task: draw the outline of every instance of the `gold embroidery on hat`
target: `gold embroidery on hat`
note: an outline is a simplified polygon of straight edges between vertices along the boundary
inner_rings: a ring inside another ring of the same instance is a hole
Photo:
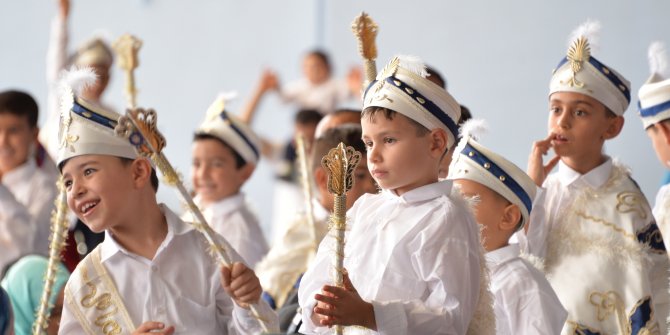
[[[86,111],[82,113],[83,116],[87,118],[91,118],[92,117],[92,113],[87,111]]]
[[[587,39],[582,36],[577,39],[569,49],[567,53],[567,58],[570,64],[572,72],[572,76],[567,83],[560,82],[564,84],[574,87],[582,88],[586,85],[582,82],[578,81],[576,77],[577,73],[583,69],[583,63],[588,61],[590,57],[590,47]]]
[[[499,176],[499,180],[502,182],[503,182],[507,179],[506,178],[504,175],[500,175],[502,176]]]
[[[468,154],[468,156],[473,157],[475,155],[474,152],[470,151]]]
[[[485,164],[483,165],[485,169],[489,169],[491,166],[492,165],[488,162],[485,162],[487,163],[483,163]]]
[[[604,67],[602,69],[605,74],[610,74],[610,72],[608,68]]]
[[[401,86],[401,82],[398,80],[393,80],[394,84],[397,86]]]
[[[624,85],[620,84],[619,87],[624,93],[627,89]]]
[[[392,103],[395,102],[386,94],[381,95],[383,96],[376,96],[372,99],[374,100],[383,101],[383,100],[387,100]]]
[[[409,94],[411,95],[414,94],[414,90],[410,89],[412,88],[406,87],[405,86],[405,91]]]
[[[377,80],[373,88],[373,93],[378,93],[384,85],[386,81],[385,79],[394,75],[398,67],[400,62],[398,58],[394,57],[382,70],[380,74],[378,75]],[[399,86],[398,82],[395,84]]]
[[[62,115],[61,126],[61,135],[59,148],[68,148],[71,152],[75,152],[73,144],[78,141],[79,137],[78,135],[69,134],[69,129],[72,122],[72,118],[69,113]]]
[[[424,104],[425,103],[425,99],[424,99],[420,97],[416,97],[417,101],[421,104]]]

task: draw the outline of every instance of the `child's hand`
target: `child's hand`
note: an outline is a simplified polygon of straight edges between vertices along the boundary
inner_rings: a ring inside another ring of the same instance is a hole
[[[344,288],[340,288],[335,286],[325,285],[322,290],[324,294],[316,294],[315,297],[317,304],[314,308],[314,315],[322,326],[332,326],[336,325],[349,326],[353,325],[362,326],[374,330],[377,328],[374,313],[374,309],[372,305],[361,298],[353,286],[345,270],[344,275]]]
[[[278,89],[279,85],[279,83],[278,79],[276,75],[273,71],[269,70],[264,70],[261,76],[261,80],[259,86],[259,90],[262,92],[266,92],[270,90],[274,90]]]
[[[551,141],[555,134],[550,133],[548,137],[543,140],[534,142],[528,162],[527,173],[536,184],[541,187],[545,179],[560,160],[560,156],[554,156],[545,166],[543,160],[543,156],[547,154],[549,150],[552,146]]]
[[[262,288],[259,280],[253,271],[241,262],[234,262],[231,267],[222,266],[221,271],[221,280],[223,288],[234,301],[241,307],[248,309],[250,304],[253,304],[258,302],[262,293]]]
[[[166,335],[170,335],[174,333],[175,329],[173,326],[168,327],[164,330],[165,326],[163,323],[151,321],[147,321],[140,325],[131,335],[143,335],[141,334],[154,335],[161,334]]]

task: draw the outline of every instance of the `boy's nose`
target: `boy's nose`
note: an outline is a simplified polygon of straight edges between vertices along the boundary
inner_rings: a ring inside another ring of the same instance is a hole
[[[558,117],[557,121],[557,125],[561,127],[562,128],[566,128],[566,129],[570,127],[570,121],[571,114],[568,112],[562,112]]]

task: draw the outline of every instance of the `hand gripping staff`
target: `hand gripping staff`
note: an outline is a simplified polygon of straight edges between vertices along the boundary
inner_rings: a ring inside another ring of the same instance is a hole
[[[124,35],[120,39],[126,39],[124,43],[115,42],[115,48],[119,58],[119,63],[128,77],[126,89],[130,106],[124,115],[119,118],[115,131],[116,135],[128,139],[139,155],[149,158],[164,177],[164,183],[176,188],[182,199],[187,205],[196,218],[196,222],[192,223],[198,232],[203,234],[213,255],[225,266],[232,266],[232,259],[227,251],[233,247],[222,237],[217,238],[215,234],[183,184],[179,175],[162,152],[166,144],[166,140],[157,128],[157,113],[152,109],[135,108],[135,92],[133,70],[138,66],[137,52],[142,42],[129,35]],[[266,333],[278,332],[278,329],[270,329],[267,324],[267,317],[259,314],[256,304],[250,304],[250,308],[252,313]]]
[[[329,224],[329,229],[332,237],[335,239],[336,245],[333,256],[333,272],[335,285],[338,287],[344,287],[343,278],[343,264],[344,254],[346,222],[346,192],[350,190],[354,182],[352,175],[358,164],[361,158],[361,154],[349,146],[345,148],[344,144],[341,141],[338,146],[330,150],[327,155],[322,158],[322,166],[328,171],[328,190],[334,197],[334,201],[333,212],[330,217]],[[341,335],[343,332],[343,326],[336,326],[334,330],[335,334]]]

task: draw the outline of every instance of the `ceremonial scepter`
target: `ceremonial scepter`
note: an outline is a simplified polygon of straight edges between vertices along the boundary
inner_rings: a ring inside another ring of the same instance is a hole
[[[312,191],[313,189],[311,169],[309,167],[304,137],[301,133],[295,136],[297,159],[299,163],[301,184],[305,201],[305,209],[308,223],[310,226],[310,231],[313,243],[312,257],[316,253],[319,241],[318,240],[318,234],[314,216],[314,212],[312,200]]]
[[[346,147],[341,141],[338,146],[330,150],[327,155],[322,158],[322,165],[328,173],[328,190],[334,197],[333,211],[330,217],[329,224],[330,232],[336,243],[333,258],[333,272],[335,285],[338,287],[344,287],[343,275],[344,267],[343,268],[346,222],[346,192],[350,190],[354,182],[352,175],[361,158],[361,154],[350,146]],[[337,325],[334,330],[335,334],[341,335],[344,327]]]
[[[115,135],[127,138],[134,147],[139,155],[149,158],[163,175],[165,183],[176,188],[181,197],[195,217],[196,222],[192,223],[196,230],[203,234],[214,256],[225,266],[231,266],[233,262],[228,252],[232,247],[223,237],[219,237],[218,242],[215,234],[183,184],[179,175],[162,152],[166,144],[166,140],[157,128],[157,113],[152,109],[145,110],[141,108],[130,107],[124,115],[120,117],[115,128]],[[136,91],[134,86],[133,71],[138,64],[137,59],[137,52],[142,43],[126,43],[120,44],[115,42],[115,50],[122,55],[119,63],[129,77],[128,82],[133,84],[127,86],[127,93],[134,95]],[[269,333],[276,332],[279,330],[269,328],[265,318],[259,314],[256,304],[250,304],[249,308],[260,324],[264,332]],[[136,97],[129,97],[128,102],[134,104]],[[117,45],[124,45],[116,49]]]
[[[359,51],[365,63],[365,72],[366,78],[363,84],[363,89],[367,88],[368,85],[376,79],[377,72],[376,67],[377,49],[375,40],[378,30],[378,26],[369,15],[363,12],[353,20],[351,28],[358,41]]]
[[[61,253],[66,244],[68,233],[68,225],[67,214],[68,210],[67,203],[67,194],[61,176],[57,182],[57,187],[59,192],[55,202],[55,208],[52,214],[51,221],[51,230],[49,252],[49,256],[46,273],[44,286],[32,331],[32,335],[38,335],[45,334],[48,327],[49,319],[53,305],[49,302],[58,269],[58,264],[61,260]]]

